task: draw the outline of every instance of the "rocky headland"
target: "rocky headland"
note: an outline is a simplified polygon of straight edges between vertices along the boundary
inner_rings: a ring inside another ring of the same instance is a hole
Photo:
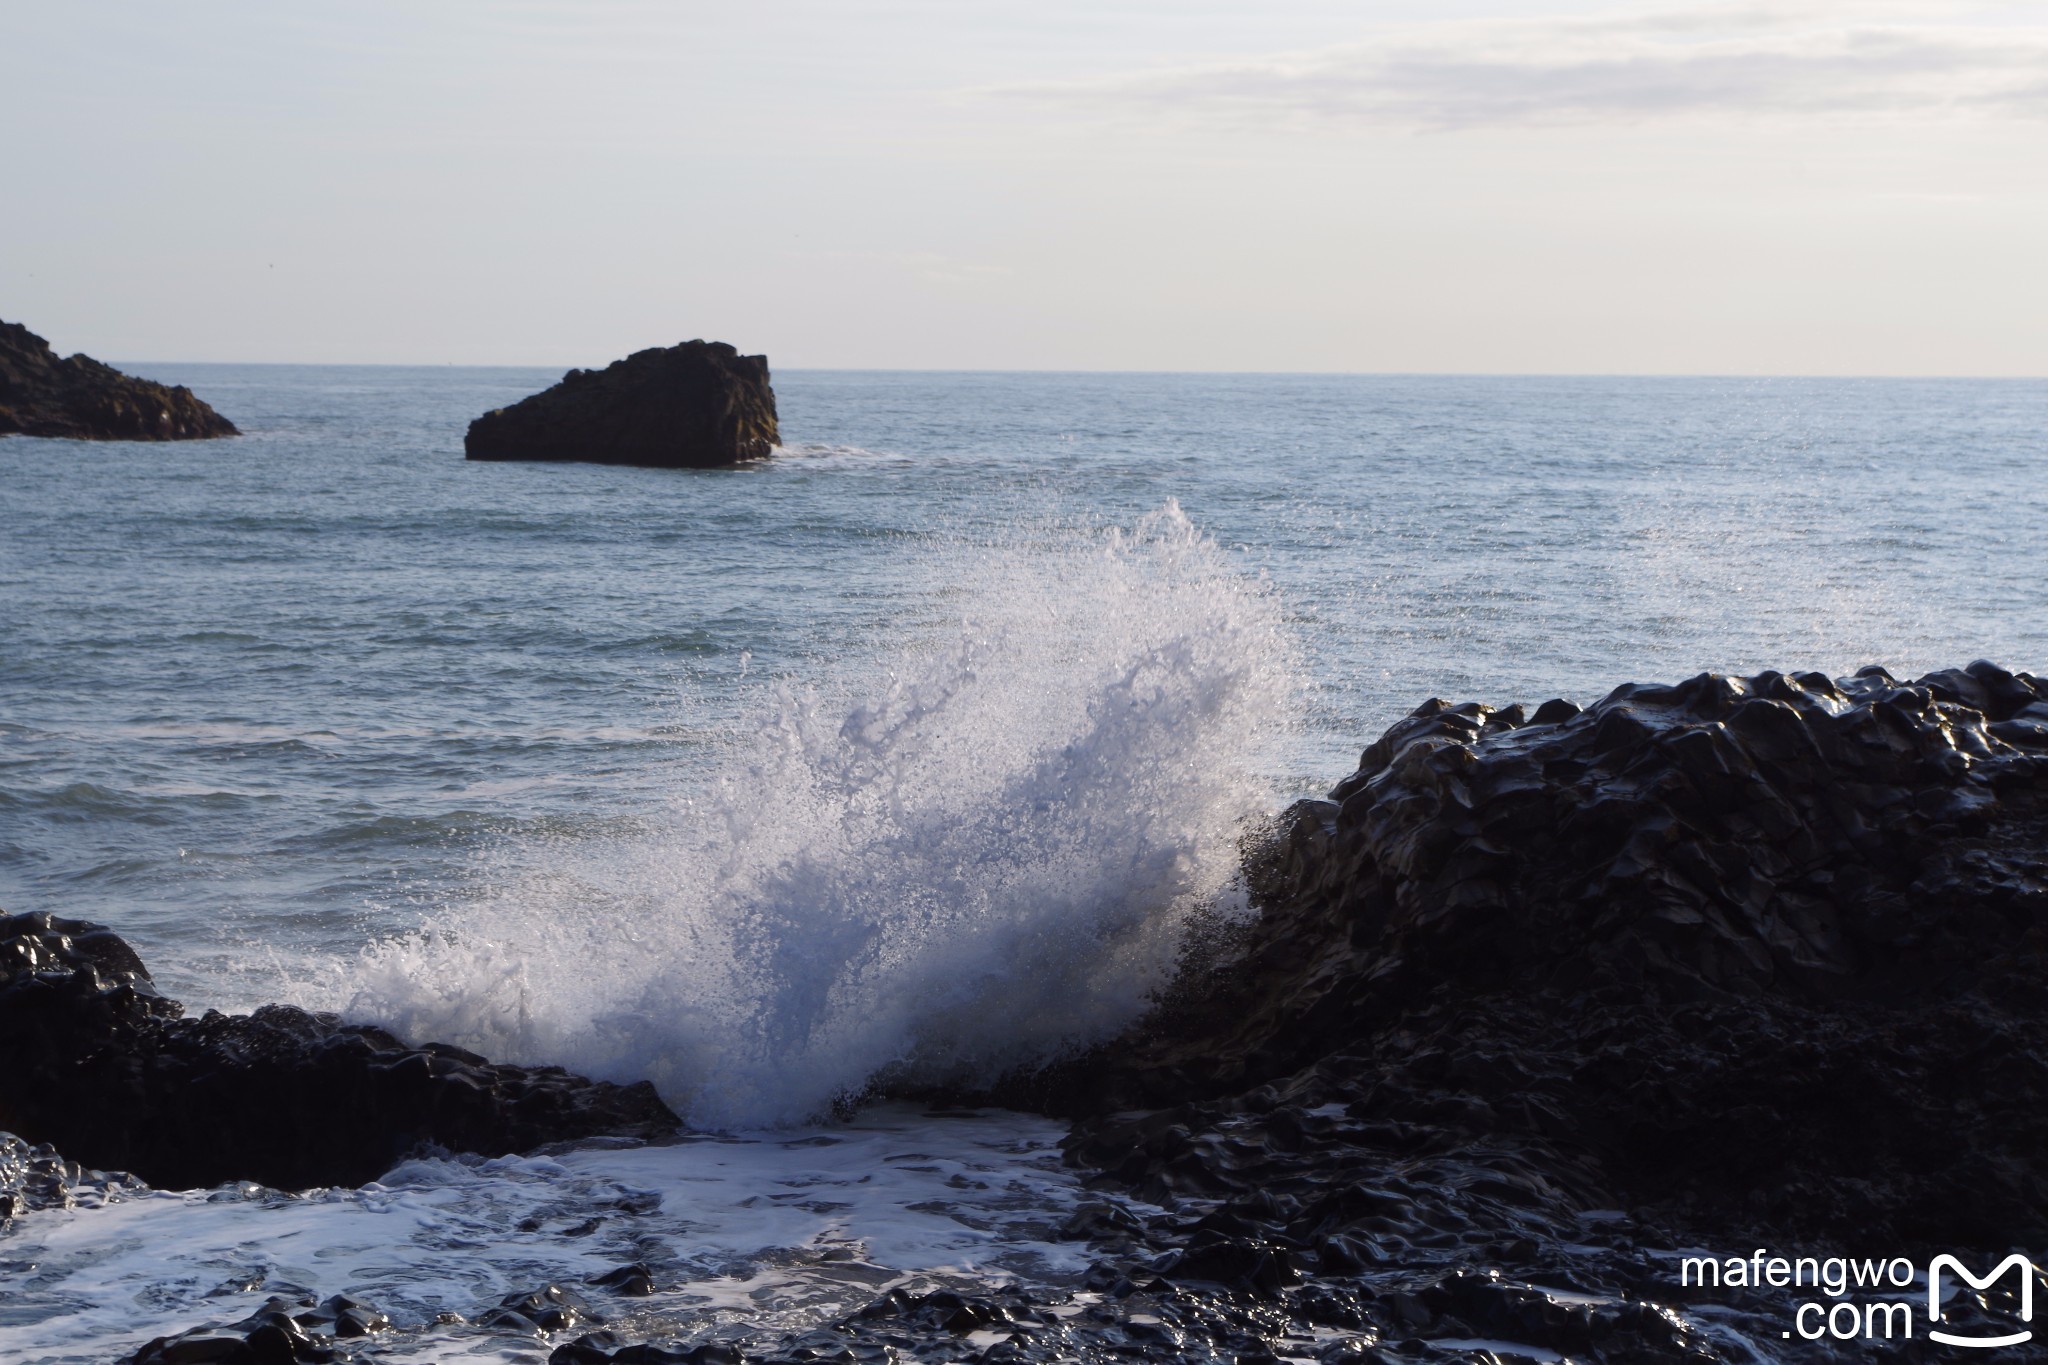
[[[1326,800],[1299,803],[1247,864],[1263,914],[1210,957],[1138,1034],[1068,1070],[1032,1079],[1040,1104],[1081,1115],[1081,1158],[1163,1195],[1184,1177],[1207,1190],[1272,1188],[1253,1171],[1201,1159],[1193,1134],[1228,1129],[1245,1145],[1290,1110],[1338,1103],[1405,1143],[1482,1144],[1540,1154],[1543,1179],[1592,1179],[1600,1199],[1703,1232],[1989,1247],[2048,1244],[2048,683],[1981,663],[1901,683],[1876,668],[1839,681],[1818,674],[1699,677],[1675,686],[1624,686],[1585,710],[1556,700],[1534,710],[1428,702],[1375,743]],[[1142,1108],[1158,1111],[1140,1123],[1097,1116]]]
[[[61,359],[44,339],[17,323],[0,322],[0,434],[103,440],[172,440],[207,439],[240,434],[235,426],[182,386],[168,386],[128,376],[81,353]]]
[[[1686,1284],[1678,1256],[1961,1257],[1982,1269],[2048,1239],[2048,681],[1979,663],[1902,682],[1875,668],[1848,678],[1770,673],[1621,688],[1589,707],[1426,703],[1373,744],[1327,799],[1299,803],[1246,846],[1256,916],[1202,937],[1174,994],[1124,1039],[1036,1074],[925,1099],[1036,1108],[1073,1118],[1067,1158],[1101,1191],[1058,1234],[1087,1245],[1096,1269],[1074,1291],[890,1291],[855,1313],[793,1338],[638,1341],[617,1293],[645,1294],[651,1277],[539,1288],[505,1311],[548,1344],[554,1365],[695,1361],[941,1360],[1696,1361],[1981,1357],[1933,1342],[1792,1341],[1791,1290]],[[494,1150],[587,1132],[657,1133],[673,1121],[650,1094],[506,1067],[289,1010],[183,1022],[112,934],[25,915],[0,927],[0,1124],[82,1160],[190,1179],[359,1179],[419,1140]],[[136,1361],[346,1359],[378,1327],[368,1305],[277,1301],[237,1324],[152,1343]],[[2017,1277],[1944,1306],[1947,1329],[1980,1336],[2021,1327]],[[358,1113],[313,1162],[265,1155],[340,1098]],[[16,1153],[17,1191],[96,1179],[46,1150]],[[194,1146],[222,1114],[251,1128],[229,1151]]]
[[[118,1168],[159,1186],[185,1189],[246,1180],[287,1190],[372,1181],[409,1152],[432,1146],[492,1155],[522,1152],[553,1141],[604,1135],[654,1136],[680,1126],[646,1083],[623,1087],[584,1080],[557,1069],[504,1066],[442,1044],[408,1047],[384,1031],[277,1004],[235,1017],[210,1011],[195,1020],[155,989],[145,966],[125,941],[101,926],[27,913],[0,920],[0,1127],[92,1168]]]
[[[744,356],[728,343],[694,340],[671,347],[641,350],[600,370],[572,369],[553,387],[473,420],[465,436],[465,454],[471,460],[576,461],[668,468],[711,468],[764,457],[779,443],[776,408],[766,356]]]
[[[1246,848],[1255,917],[1198,942],[1175,993],[1125,1038],[1066,1064],[947,1102],[979,1099],[1073,1116],[1067,1156],[1104,1190],[1131,1193],[1170,1212],[1147,1221],[1112,1200],[1074,1228],[1101,1252],[1095,1325],[991,1301],[981,1310],[1017,1322],[1015,1359],[1052,1360],[1145,1347],[1150,1359],[1431,1359],[1451,1355],[1621,1361],[1865,1358],[1875,1348],[1923,1359],[1974,1359],[1974,1349],[1914,1341],[1791,1340],[1798,1299],[1837,1302],[1811,1288],[1686,1283],[1679,1255],[1930,1258],[1951,1253],[1986,1269],[2020,1249],[2039,1292],[2048,1233],[2048,681],[1981,662],[1903,682],[1874,667],[1849,678],[1771,673],[1621,687],[1589,707],[1425,703],[1381,737],[1325,799],[1300,802]],[[2026,1327],[2016,1275],[1988,1291],[1949,1299],[1941,1327],[1971,1337]]]
[[[1987,1267],[2017,1249],[2038,1259],[2048,1240],[2048,682],[1981,662],[1902,682],[1876,668],[1839,680],[1817,674],[1698,677],[1674,686],[1623,686],[1589,708],[1424,704],[1374,744],[1327,799],[1298,803],[1247,857],[1258,918],[1204,945],[1173,998],[1131,1035],[1072,1064],[1001,1088],[1000,1099],[1075,1115],[1069,1157],[1104,1183],[1199,1215],[1162,1228],[1121,1227],[1126,1280],[1225,1284],[1312,1323],[1365,1327],[1385,1344],[1418,1337],[1510,1340],[1579,1360],[1753,1359],[1742,1341],[1779,1343],[1795,1324],[1785,1288],[1704,1289],[1681,1282],[1679,1248],[1912,1258],[1958,1253]],[[2011,1276],[1997,1291],[1952,1300],[1950,1319],[2009,1331],[2022,1304]],[[1690,1304],[1738,1335],[1701,1337],[1663,1311]],[[1975,1352],[1918,1341],[1913,1359],[1970,1358]],[[1800,1359],[1870,1347],[1799,1341]]]

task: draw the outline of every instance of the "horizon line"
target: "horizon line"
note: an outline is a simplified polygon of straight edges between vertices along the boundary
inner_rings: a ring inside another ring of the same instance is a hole
[[[1333,370],[1007,367],[841,366],[794,365],[771,367],[771,373],[1000,376],[1185,377],[1524,379],[1689,379],[1712,380],[1897,380],[2011,382],[2048,381],[2048,371],[1987,373],[1707,371],[1665,370],[1625,371],[1585,370]],[[591,367],[542,362],[495,362],[131,360],[103,361],[112,366],[169,366],[255,368],[531,370],[560,371]]]

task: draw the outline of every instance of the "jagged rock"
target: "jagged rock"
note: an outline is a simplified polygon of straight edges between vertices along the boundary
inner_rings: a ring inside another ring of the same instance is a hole
[[[524,1333],[565,1331],[584,1321],[599,1322],[586,1301],[573,1291],[551,1284],[533,1291],[505,1296],[496,1308],[479,1320],[481,1326]]]
[[[352,1339],[371,1338],[392,1329],[391,1319],[376,1307],[345,1295],[335,1295],[317,1304],[309,1297],[272,1296],[254,1313],[233,1324],[201,1327],[149,1341],[125,1361],[125,1365],[322,1365],[328,1362],[370,1364],[376,1357],[348,1349]]]
[[[568,460],[669,468],[716,467],[767,456],[780,439],[766,356],[742,356],[728,343],[693,340],[673,347],[642,350],[599,371],[571,369],[556,386],[473,420],[465,438],[466,457],[475,460]]]
[[[65,1158],[50,1144],[31,1145],[11,1133],[0,1132],[0,1222],[22,1213],[81,1205],[96,1206],[127,1196],[149,1192],[148,1184],[125,1172],[108,1172],[89,1169]]]
[[[553,1347],[557,1365],[754,1361],[1415,1360],[1739,1361],[1786,1337],[1795,1290],[1732,1294],[1679,1279],[1676,1247],[1974,1258],[2048,1241],[2048,743],[2048,683],[1981,663],[1902,684],[1877,669],[1838,682],[1816,674],[1696,678],[1673,687],[1627,686],[1587,709],[1424,705],[1378,740],[1328,800],[1298,804],[1247,857],[1258,919],[1199,945],[1174,997],[1112,1048],[1001,1087],[994,1098],[1080,1116],[1066,1149],[1099,1190],[1124,1186],[1149,1204],[1080,1204],[1055,1234],[1089,1246],[1084,1287],[899,1288],[814,1330],[632,1343],[637,1314]],[[0,939],[0,963],[69,961],[116,979],[141,969],[118,939],[82,931],[66,946]],[[1943,1313],[1968,1336],[2012,1331],[2021,1299],[2010,1287],[1954,1297]],[[529,1331],[560,1289],[506,1300],[500,1325]],[[294,1346],[289,1328],[262,1313],[239,1328],[248,1349]],[[1801,1343],[1799,1359],[1868,1359],[1868,1342]],[[187,1334],[194,1360],[237,1347],[216,1329]],[[317,1351],[346,1347],[341,1336],[298,1314]],[[1906,1355],[1933,1362],[1976,1354],[1913,1341]],[[637,1265],[593,1281],[628,1293]]]
[[[60,359],[44,339],[20,324],[0,322],[0,433],[76,439],[141,440],[206,439],[240,434],[235,426],[182,386],[167,386],[129,376],[83,354]]]
[[[635,1262],[591,1278],[588,1282],[621,1295],[644,1297],[654,1294],[655,1289],[654,1272],[645,1262]]]
[[[1535,712],[1431,701],[1388,731],[1326,800],[1298,804],[1249,861],[1260,918],[1193,961],[1177,995],[1123,1040],[1082,1061],[999,1088],[996,1099],[1080,1115],[1070,1156],[1151,1197],[1228,1200],[1246,1231],[1365,1262],[1376,1245],[1398,1260],[1445,1241],[1554,1244],[1589,1210],[1617,1208],[1701,1235],[1996,1250],[2048,1241],[2048,751],[2029,720],[2044,713],[2048,683],[1981,663],[1901,683],[1875,668],[1839,682],[1820,675],[1701,676],[1675,686],[1624,686],[1584,711],[1553,701]]]
[[[0,917],[0,1127],[53,1146],[77,1162],[132,1170],[159,1187],[188,1188],[244,1179],[286,1189],[367,1183],[422,1145],[500,1155],[596,1134],[661,1136],[681,1126],[647,1083],[620,1086],[586,1080],[555,1067],[509,1067],[443,1044],[409,1047],[382,1030],[275,1004],[245,1016],[183,1017],[182,1006],[159,995],[134,950],[102,926],[32,914]]]

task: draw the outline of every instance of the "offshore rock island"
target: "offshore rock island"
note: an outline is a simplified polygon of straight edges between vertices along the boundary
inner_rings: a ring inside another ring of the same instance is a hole
[[[472,460],[575,461],[666,468],[713,468],[765,457],[779,442],[776,407],[766,356],[744,356],[728,343],[694,340],[671,347],[644,349],[601,370],[572,369],[553,387],[473,420],[465,437],[465,456]]]
[[[168,386],[129,376],[83,354],[60,358],[44,339],[20,324],[0,321],[0,433],[89,440],[192,440],[239,435],[236,426],[182,386]]]
[[[479,1306],[482,1327],[539,1335],[554,1365],[693,1361],[1468,1360],[1739,1361],[1790,1334],[1788,1290],[1687,1285],[1677,1271],[1679,1249],[1797,1247],[1801,1255],[1964,1256],[1983,1266],[2048,1234],[2048,682],[1981,662],[1902,683],[1885,673],[1703,676],[1672,686],[1624,686],[1588,708],[1425,704],[1389,730],[1325,800],[1297,803],[1247,853],[1256,918],[1200,940],[1173,995],[1119,1042],[1036,1074],[920,1099],[1037,1109],[1074,1118],[1066,1155],[1098,1191],[1056,1234],[1086,1247],[1094,1268],[1079,1288],[883,1293],[862,1309],[794,1337],[639,1340],[622,1299],[664,1292],[645,1264]],[[76,1159],[226,1179],[361,1180],[412,1142],[515,1144],[601,1131],[657,1139],[673,1120],[649,1092],[508,1067],[290,1010],[186,1023],[153,995],[135,955],[107,931],[22,915],[0,925],[0,1124]],[[276,1299],[240,1321],[150,1343],[135,1362],[369,1359],[346,1341],[389,1329],[373,1305]],[[56,1152],[0,1149],[0,1198],[34,1205],[106,1177],[69,1166]],[[1980,1337],[2015,1326],[2019,1297],[2008,1284],[1949,1302],[1948,1326]],[[206,1158],[187,1151],[210,1086],[242,1135]],[[256,1074],[278,1099],[271,1116],[234,1088]],[[1864,1358],[1865,1344],[1813,1341],[1806,1357]],[[349,1117],[315,1140],[325,1096]],[[1918,1340],[1915,1360],[1971,1357]]]

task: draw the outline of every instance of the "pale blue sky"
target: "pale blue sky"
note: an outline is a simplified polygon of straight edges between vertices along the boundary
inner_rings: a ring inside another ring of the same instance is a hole
[[[0,317],[27,322],[63,348],[119,359],[587,364],[696,335],[725,338],[785,366],[1379,371],[2048,374],[2048,3],[1397,3],[932,2],[572,3],[34,3],[0,0],[0,81],[11,115],[0,211]]]

